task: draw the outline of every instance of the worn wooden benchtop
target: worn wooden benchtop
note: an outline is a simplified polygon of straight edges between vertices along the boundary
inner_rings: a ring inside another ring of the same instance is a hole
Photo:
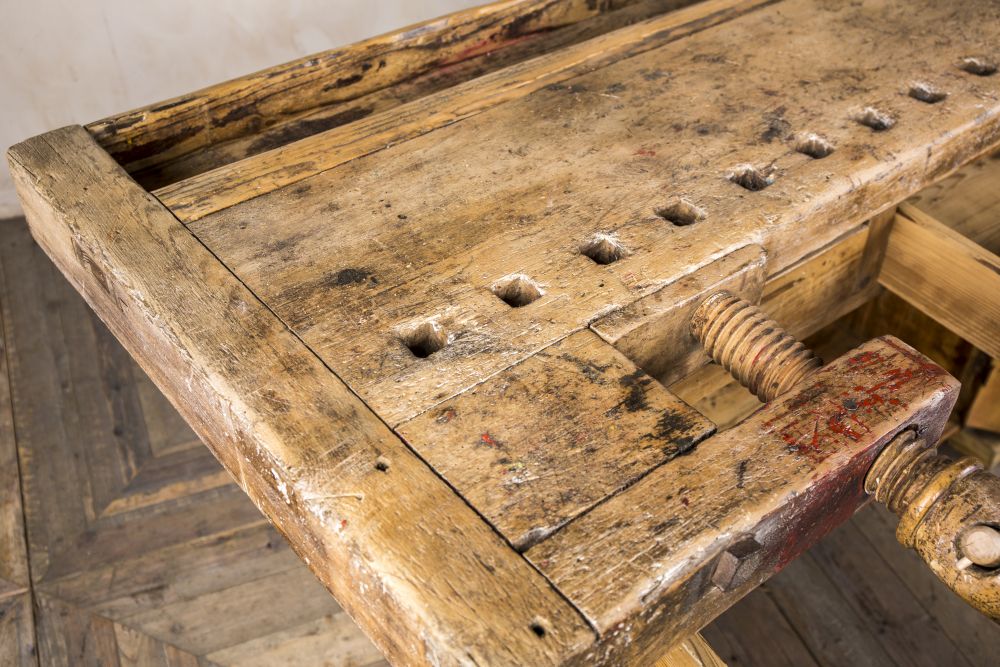
[[[714,0],[667,13],[677,2],[510,2],[491,5],[93,124],[58,130],[13,147],[8,156],[35,238],[336,597],[392,661],[440,664],[562,664],[648,660],[704,624],[846,517],[863,501],[857,481],[873,454],[836,431],[823,431],[821,454],[786,447],[802,409],[828,410],[796,401],[777,422],[753,417],[724,433],[665,387],[705,362],[685,324],[700,295],[721,287],[767,303],[804,334],[871,296],[879,257],[879,213],[1000,142],[1000,103],[993,59],[1000,34],[1000,6],[986,0],[966,3]],[[830,364],[824,377],[847,392],[887,369],[905,369],[915,380],[894,388],[939,417],[955,388],[890,341],[875,341],[864,364]],[[712,567],[749,532],[768,536],[758,573],[730,587],[711,584]],[[904,401],[862,419],[877,439],[926,414]]]

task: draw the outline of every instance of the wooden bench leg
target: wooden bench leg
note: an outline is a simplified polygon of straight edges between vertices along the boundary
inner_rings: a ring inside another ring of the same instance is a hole
[[[700,633],[696,633],[676,645],[655,663],[654,667],[725,667],[726,663],[718,655]]]

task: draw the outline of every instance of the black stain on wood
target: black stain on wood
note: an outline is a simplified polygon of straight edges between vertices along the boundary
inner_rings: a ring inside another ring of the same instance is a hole
[[[604,383],[604,374],[613,364],[606,364],[600,365],[588,360],[579,358],[569,353],[560,353],[558,358],[573,364],[579,369],[588,380],[600,384]]]
[[[183,97],[176,100],[165,103],[150,109],[150,113],[157,113],[169,110],[189,103],[195,98],[189,96],[187,97]]]
[[[135,114],[125,118],[117,118],[111,123],[107,127],[101,134],[101,136],[115,136],[119,131],[127,129],[141,122],[145,119],[145,114]]]
[[[252,143],[248,149],[248,154],[255,154],[267,151],[322,132],[363,119],[375,110],[371,107],[355,107],[321,118],[306,119],[290,123],[267,133]]]
[[[371,277],[372,273],[366,269],[350,268],[346,268],[337,272],[328,278],[327,283],[332,286],[343,286],[363,283]]]
[[[784,119],[785,108],[783,106],[763,114],[766,125],[766,129],[760,134],[760,140],[766,143],[771,143],[775,138],[780,138],[789,132],[791,128],[790,123]]]
[[[505,39],[514,39],[533,32],[531,26],[542,13],[545,9],[543,8],[516,17],[503,27],[502,34]]]
[[[172,149],[188,139],[201,133],[204,128],[199,125],[189,125],[169,136],[150,141],[146,143],[136,143],[130,147],[115,154],[116,160],[123,164],[154,156]],[[117,129],[125,129],[120,124]]]
[[[1000,275],[1000,266],[997,266],[994,262],[987,259],[982,258],[978,258],[977,262],[991,271]]]
[[[652,379],[642,370],[638,370],[634,372],[624,376],[619,379],[619,384],[627,389],[627,395],[621,404],[630,412],[635,412],[649,408],[648,402],[646,398],[646,388]]]
[[[654,437],[660,440],[667,441],[673,441],[682,435],[690,432],[694,426],[690,417],[682,412],[671,410],[666,410],[660,417],[657,423]]]
[[[652,525],[651,530],[654,535],[662,533],[678,524],[681,520],[677,517],[672,517]]]
[[[572,94],[587,92],[586,86],[579,84],[570,84],[554,83],[556,84],[551,84],[545,87],[546,90],[554,92],[564,92]]]
[[[665,78],[669,78],[671,74],[660,69],[651,70],[643,69],[638,71],[643,79],[650,82],[659,80]]]
[[[738,464],[737,471],[737,488],[744,489],[745,476],[748,464],[748,460],[744,459]]]
[[[216,127],[222,127],[245,118],[259,114],[258,113],[256,102],[252,102],[235,107],[223,116],[212,120],[212,125]]]
[[[340,89],[359,82],[363,79],[364,75],[363,73],[357,73],[346,77],[342,77],[329,84],[325,85],[322,89],[322,92],[327,92],[331,90]]]

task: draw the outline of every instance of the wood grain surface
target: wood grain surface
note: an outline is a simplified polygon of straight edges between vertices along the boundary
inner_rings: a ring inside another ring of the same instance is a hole
[[[663,651],[659,642],[686,626],[699,628],[712,617],[711,606],[727,607],[726,598],[737,599],[779,570],[849,516],[866,500],[862,480],[881,445],[911,424],[918,424],[936,442],[958,393],[958,381],[911,348],[889,337],[872,340],[829,364],[791,391],[765,406],[738,425],[698,445],[698,456],[675,459],[525,553],[529,559],[581,608],[602,633],[602,647],[637,656]]]
[[[918,11],[894,3],[818,8],[803,0],[766,7],[492,109],[200,219],[190,225],[195,234],[377,412],[395,426],[616,309],[621,308],[752,242],[765,247],[769,274],[774,275],[861,225],[863,221],[996,143],[1000,122],[990,99],[998,79],[971,75],[955,66],[957,49],[922,50],[908,35],[961,35],[962,50],[987,49],[992,24],[979,19],[997,7],[964,5],[957,13],[932,3]],[[428,359],[415,358],[400,341],[402,331],[426,320],[439,321],[453,342]],[[512,309],[490,291],[498,280],[523,273],[542,289],[541,299]],[[743,162],[773,167],[774,184],[754,193],[726,179],[727,171]],[[896,125],[878,133],[852,119],[852,109],[861,103],[881,105],[895,114]],[[619,260],[601,265],[581,252],[596,234],[611,234],[625,250]],[[933,105],[911,98],[900,87],[917,75],[949,90],[948,98]],[[799,131],[823,133],[838,149],[818,160],[795,151]],[[704,212],[704,219],[681,225],[663,218],[683,212],[679,199]],[[795,58],[776,58],[759,44],[777,42]],[[697,107],[675,103],[679,95],[700,101]],[[899,29],[883,35],[877,26],[893,23]],[[765,85],[747,85],[748,70]]]
[[[263,152],[155,190],[155,194],[184,221],[192,221],[231,205],[294,183],[316,173],[473,116],[509,101],[518,99],[549,86],[557,86],[563,81],[727,21],[772,0],[712,0],[646,21],[466,82],[414,101],[305,138],[297,142]]]
[[[1000,255],[1000,186],[1000,154],[995,154],[967,166],[952,176],[923,191],[908,201],[909,205],[945,225],[994,255]],[[973,400],[966,415],[966,426],[1000,434],[1000,362],[994,359],[990,363],[992,367],[978,394]],[[1000,440],[987,434],[964,433],[963,439],[968,449],[989,464],[1000,458]]]
[[[31,239],[23,220],[0,221],[0,298],[5,346],[0,386],[6,388],[9,373],[15,428],[0,441],[14,484],[2,488],[15,490],[20,459],[29,546],[21,555],[23,572],[31,556],[32,581],[21,580],[25,591],[14,598],[1,595],[0,665],[88,665],[154,667],[294,664],[289,655],[313,665],[332,659],[356,667],[387,663],[239,488]]]
[[[41,582],[48,590],[44,608],[34,609],[45,624],[47,613],[72,613],[87,629],[57,647],[73,655],[84,655],[81,646],[98,642],[94,635],[108,627],[93,616],[113,620],[139,609],[146,610],[143,626],[111,625],[120,665],[176,665],[190,659],[188,637],[211,627],[217,644],[237,643],[200,657],[202,666],[334,665],[360,667],[379,660],[378,653],[339,608],[295,626],[294,606],[314,608],[310,599],[328,599],[328,592],[315,582],[273,529],[257,521],[249,525],[234,524],[211,536],[197,536],[181,524],[189,559],[162,558],[158,550],[137,550],[127,562],[118,561],[116,578],[125,583],[107,589],[108,576],[79,577],[80,583],[66,591],[81,603],[55,604],[61,596],[53,582]],[[891,655],[915,665],[991,665],[1000,645],[1000,629],[944,588],[913,553],[898,545],[893,534],[896,519],[871,505],[705,628],[710,645],[726,663],[788,667],[846,664],[851,659],[888,667],[897,664]],[[101,329],[93,317],[79,315],[79,298],[29,239],[21,219],[0,224],[0,281],[9,272],[15,279],[3,285],[0,301],[5,307],[6,331],[42,341],[27,347],[15,344],[15,390],[35,395],[30,385],[39,383],[53,390],[45,399],[46,406],[72,405],[78,392],[91,390],[86,383],[72,383],[70,391],[60,391],[59,365],[41,363],[47,349],[66,349],[65,358],[105,357],[116,343],[89,347],[80,335],[68,337],[76,343],[68,348],[53,343],[70,330]],[[119,373],[120,390],[107,396],[138,394],[144,410],[119,417],[119,433],[99,429],[74,444],[86,452],[92,438],[108,438],[130,449],[145,440],[176,444],[158,449],[176,451],[182,442],[194,447],[188,427],[133,364],[131,373]],[[22,601],[4,606],[0,645],[0,665],[37,665],[33,633],[21,623],[30,618],[31,601],[24,592]],[[283,572],[299,568],[306,586],[287,589],[269,599],[265,615],[238,614],[239,622],[222,624],[213,610],[243,598],[242,579],[260,587],[270,577],[279,577],[286,588],[290,582]],[[182,504],[185,511],[204,520],[214,514],[218,491],[161,498],[159,505]],[[833,358],[855,345],[846,320],[834,326],[836,346],[815,340],[808,343],[825,358]],[[162,605],[163,613],[195,620],[158,637],[151,634],[159,625],[151,612]],[[75,505],[74,489],[31,486],[43,495],[39,503]],[[34,462],[62,451],[51,427],[46,438],[31,440]],[[34,322],[34,311],[44,309],[64,324],[37,329],[19,324]],[[148,510],[117,515],[121,521],[147,521]],[[48,420],[50,411],[30,410],[21,421]],[[47,653],[42,664],[66,664],[68,658]],[[114,458],[90,459],[88,465],[115,465]],[[131,600],[131,605],[106,602],[117,595]],[[196,469],[174,468],[176,476],[190,476]],[[680,646],[669,653],[671,660],[689,652]],[[205,456],[203,467],[219,469],[217,462]],[[701,403],[699,407],[716,421],[718,414]],[[238,536],[260,532],[261,540],[243,539]],[[233,557],[219,559],[224,549],[232,549]],[[75,412],[62,407],[53,411],[68,416]],[[108,608],[103,614],[86,601]],[[92,336],[89,341],[107,341],[106,336]],[[693,638],[700,653],[705,644]]]
[[[714,432],[714,425],[675,396],[591,331],[581,331],[543,350],[463,394],[398,427],[399,433],[518,549],[523,550],[548,537],[566,523],[632,483],[657,466],[692,451],[696,445]]]
[[[885,258],[879,280],[884,286],[994,358],[1000,357],[1000,258],[921,211],[904,205],[894,221]]]
[[[155,187],[345,124],[476,76],[591,37],[654,14],[690,4],[690,0],[605,0],[597,3],[580,0],[505,0],[434,19],[361,42],[307,57],[185,95],[91,123],[87,127],[97,141],[145,185]]]
[[[994,254],[1000,254],[1000,226],[996,222],[1000,217],[1000,153],[994,153],[964,167],[953,175],[930,186],[908,200],[909,205],[925,213]]]
[[[35,238],[148,373],[259,508],[280,528],[295,549],[391,661],[459,663],[472,657],[481,662],[546,664],[561,662],[589,646],[594,634],[575,610],[385,426],[151,196],[136,185],[81,127],[70,127],[15,146],[8,154]],[[387,472],[375,466],[381,456],[391,463]]]
[[[30,589],[31,579],[25,530],[20,471],[15,438],[15,429],[8,363],[9,352],[6,340],[0,332],[0,414],[0,661],[13,667],[38,666],[35,628]],[[5,277],[0,274],[0,294],[5,290]],[[9,318],[5,313],[0,320],[0,326]],[[0,305],[7,301],[4,297]]]
[[[890,340],[872,342],[854,366],[841,359],[815,393],[770,404],[741,425],[692,447],[712,426],[636,369],[636,360],[669,381],[676,362],[688,370],[702,361],[676,327],[685,318],[671,307],[728,278],[727,262],[746,272],[746,288],[778,303],[803,330],[817,328],[873,295],[891,211],[900,200],[991,148],[1000,140],[997,77],[960,67],[963,57],[991,52],[1000,20],[995,3],[760,1],[716,0],[594,36],[581,26],[564,48],[440,90],[422,89],[408,102],[285,144],[279,123],[296,123],[309,113],[298,93],[329,85],[330,68],[303,61],[301,90],[289,68],[239,80],[92,130],[118,162],[81,127],[64,128],[11,148],[10,162],[36,239],[249,495],[392,662],[589,664],[653,658],[701,626],[847,516],[858,504],[853,483],[877,446],[901,424],[920,419],[940,430],[956,384]],[[805,423],[882,371],[922,378],[924,384],[901,383],[899,405],[859,419],[868,430],[858,445],[828,424],[843,448],[829,457],[782,446],[765,416]],[[110,517],[154,506],[173,492],[154,472],[133,495],[119,491],[152,462],[187,452],[182,443],[158,443],[130,455],[112,452],[87,498]],[[179,171],[202,169],[193,153],[225,145],[248,156],[149,193],[123,170],[173,179],[151,161],[158,141]],[[495,26],[452,18],[435,27],[462,41],[503,34],[529,3],[496,5]],[[392,75],[347,81],[360,89],[316,102],[333,106],[398,85],[434,62],[421,56]],[[568,2],[566,23],[547,5],[539,20],[554,28],[618,9]],[[492,473],[520,462],[544,483],[511,485]],[[371,43],[379,53],[405,52],[414,34]],[[52,611],[68,626],[38,633],[43,641],[74,632],[72,614]],[[751,473],[739,467],[769,442],[766,465]],[[197,476],[197,493],[223,488],[221,478]],[[614,339],[642,359],[627,360],[596,334]],[[218,120],[219,134],[191,122],[190,113]],[[142,640],[111,628],[117,641],[144,651]],[[339,54],[364,69],[364,46]],[[654,417],[669,414],[684,423],[664,432]],[[509,465],[489,447],[512,442]],[[41,554],[41,573],[67,567]],[[638,397],[650,409],[614,413]],[[548,356],[566,347],[586,363]],[[138,136],[147,153],[123,157]],[[659,432],[656,449],[634,436]],[[254,125],[275,118],[274,136]],[[624,328],[604,327],[624,312]],[[588,453],[597,438],[612,446]]]

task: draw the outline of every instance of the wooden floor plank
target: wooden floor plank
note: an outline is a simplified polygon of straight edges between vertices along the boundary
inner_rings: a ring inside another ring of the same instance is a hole
[[[810,667],[818,663],[806,644],[783,616],[782,611],[774,601],[768,591],[770,583],[766,583],[746,597],[735,607],[720,617],[703,631],[703,635],[728,665],[745,665],[766,664],[770,667]]]
[[[267,633],[282,632],[313,620],[343,613],[337,603],[307,569],[296,564],[291,569],[256,579],[249,579],[225,590],[204,594],[196,598],[160,605],[120,619],[122,624],[141,629],[144,633],[176,645],[198,655],[206,655],[259,637],[261,628],[267,628]]]
[[[881,506],[873,505],[856,514],[851,523],[868,542],[871,558],[876,554],[888,564],[908,591],[921,606],[924,613],[933,618],[942,631],[950,640],[953,646],[965,656],[972,665],[985,665],[995,661],[1000,654],[1000,626],[983,615],[976,613],[941,581],[928,575],[926,566],[915,551],[902,547],[894,538],[897,519]],[[859,540],[851,548],[859,550],[864,549],[864,542]]]
[[[0,597],[0,665],[7,667],[38,667],[38,662],[34,624],[30,593],[24,592],[14,595]]]
[[[0,350],[0,598],[7,592],[17,592],[25,589],[29,582],[28,561],[23,522],[22,502],[11,401],[6,350],[5,345]]]
[[[912,594],[892,567],[877,553],[865,546],[864,539],[855,525],[848,523],[832,533],[811,552],[860,619],[868,626],[875,628],[880,644],[897,664],[932,667],[946,664],[956,666],[969,664],[963,654],[942,630],[936,619],[930,615]]]
[[[841,593],[839,587],[830,580],[824,568],[811,554],[807,553],[787,567],[783,573],[769,582],[766,589],[789,622],[821,665],[832,667],[847,665],[892,665],[896,664],[878,641],[872,627],[864,622]]]
[[[269,667],[274,664],[286,667],[311,667],[317,664],[343,665],[353,667],[389,667],[387,663],[368,641],[358,633],[352,620],[344,612],[321,617],[289,628],[268,634],[208,655],[210,659],[221,665],[238,665],[242,667]]]
[[[307,664],[322,664],[322,656],[339,655],[342,646],[372,662],[381,656],[261,514],[229,478],[171,406],[128,357],[32,241],[22,220],[0,223],[0,296],[12,368],[13,411],[4,427],[6,366],[0,374],[0,496],[3,500],[2,576],[20,582],[0,584],[0,666],[33,664],[35,647],[27,563],[30,554],[38,614],[39,654],[44,665],[148,665],[176,667],[240,664],[247,651],[226,662],[227,651],[253,640],[270,643],[276,634],[286,655],[296,654]],[[29,552],[12,559],[23,514],[29,518]],[[24,465],[26,506],[22,512],[15,452],[19,448]],[[204,656],[217,650],[219,661]]]
[[[3,334],[3,321],[0,315],[0,664],[21,667],[38,664],[36,649],[37,643],[30,591],[30,567],[25,533],[21,483],[9,379],[8,351]],[[6,292],[5,278],[0,270],[0,295]],[[4,301],[0,297],[0,313]]]

